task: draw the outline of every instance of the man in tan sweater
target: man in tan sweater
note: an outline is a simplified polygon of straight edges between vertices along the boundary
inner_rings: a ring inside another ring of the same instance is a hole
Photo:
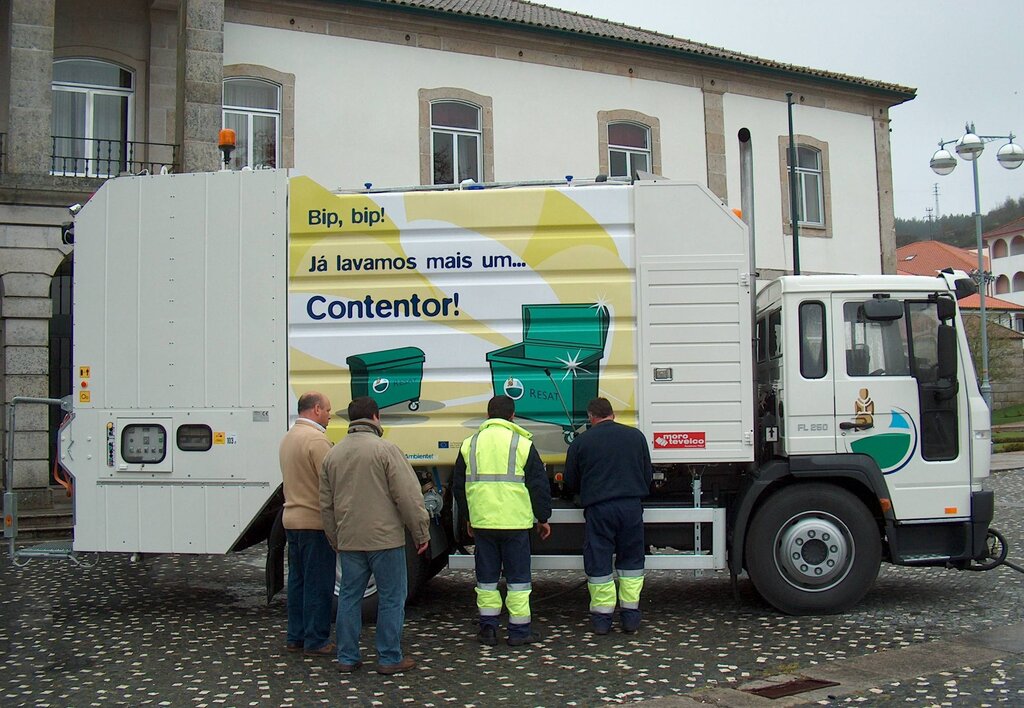
[[[403,658],[401,643],[405,601],[408,593],[405,530],[409,530],[418,553],[426,553],[429,546],[429,517],[424,505],[420,483],[401,450],[393,443],[383,439],[378,406],[371,397],[358,397],[348,405],[349,433],[329,453],[322,466],[320,480],[320,505],[324,527],[338,551],[342,575],[336,623],[338,642],[338,671],[351,672],[360,668],[361,604],[370,574],[375,578],[379,601],[376,630],[377,672],[386,675],[399,673],[414,667],[412,658]]]
[[[325,534],[319,507],[319,476],[322,463],[332,446],[325,433],[330,416],[331,403],[325,395],[311,390],[299,398],[297,420],[281,442],[279,453],[285,499],[283,517],[288,549],[287,630],[287,651],[303,651],[307,654],[334,656],[335,645],[330,639],[331,606],[335,576],[335,558],[332,541]]]

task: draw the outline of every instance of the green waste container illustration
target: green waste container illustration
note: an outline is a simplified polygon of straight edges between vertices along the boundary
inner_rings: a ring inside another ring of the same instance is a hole
[[[587,422],[586,405],[598,394],[600,361],[603,357],[609,322],[607,307],[598,303],[584,304],[522,305],[523,342],[487,353],[495,396],[505,394],[514,400],[518,417],[561,426],[566,443],[574,440],[577,429]]]
[[[413,411],[419,409],[419,403],[425,356],[421,349],[414,347],[398,348],[348,356],[346,362],[350,369],[352,398],[367,396],[373,398],[381,409],[403,402],[408,402],[408,408]]]

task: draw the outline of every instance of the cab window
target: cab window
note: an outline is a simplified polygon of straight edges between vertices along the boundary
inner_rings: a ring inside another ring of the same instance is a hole
[[[910,376],[909,356],[905,317],[886,321],[868,320],[865,316],[860,302],[846,302],[844,306],[844,321],[847,374],[851,376]]]
[[[768,315],[768,328],[767,349],[768,357],[772,359],[780,357],[783,351],[782,342],[782,329],[781,310],[775,310]]]
[[[800,372],[803,377],[809,379],[819,379],[824,377],[827,371],[826,347],[824,327],[824,304],[817,301],[801,302],[798,311],[798,319],[800,346]]]

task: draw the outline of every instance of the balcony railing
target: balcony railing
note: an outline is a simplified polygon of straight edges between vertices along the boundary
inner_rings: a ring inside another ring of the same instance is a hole
[[[85,138],[65,136],[52,136],[51,175],[108,178],[124,173],[175,171],[178,165],[178,146],[174,144],[94,138]]]

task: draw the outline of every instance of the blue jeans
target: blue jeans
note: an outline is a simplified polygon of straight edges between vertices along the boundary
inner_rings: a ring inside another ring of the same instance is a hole
[[[328,643],[330,636],[331,608],[335,578],[335,555],[324,532],[320,530],[286,530],[288,550],[287,629],[287,641],[291,644],[302,644],[306,650],[318,649]]]
[[[406,548],[402,547],[378,551],[340,551],[341,576],[336,622],[338,651],[337,656],[339,663],[354,664],[361,660],[359,641],[362,623],[362,601],[371,573],[375,579],[378,596],[378,607],[376,633],[377,663],[381,665],[397,664],[403,660],[401,640],[407,594]]]

